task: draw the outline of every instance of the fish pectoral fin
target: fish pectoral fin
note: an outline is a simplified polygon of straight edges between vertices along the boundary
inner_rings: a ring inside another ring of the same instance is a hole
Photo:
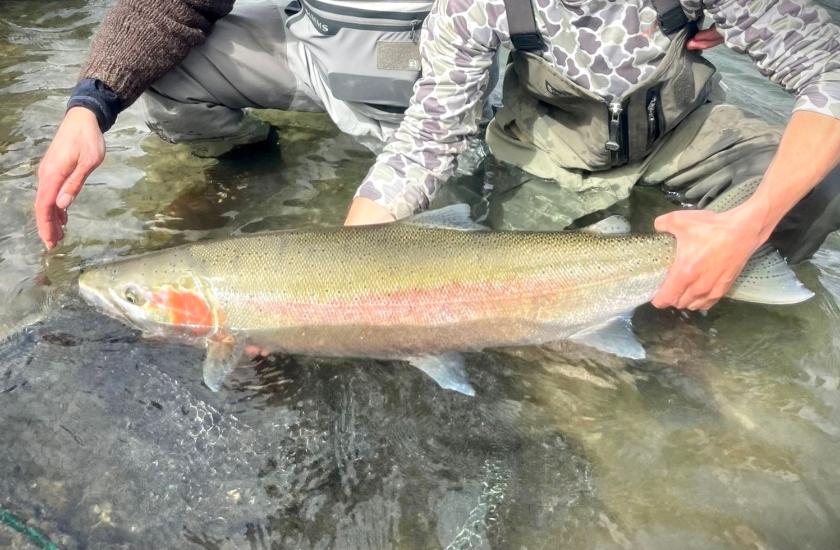
[[[458,203],[441,208],[423,212],[401,221],[401,223],[405,223],[423,226],[466,231],[482,231],[489,229],[482,225],[477,223],[470,218],[470,206],[464,203]]]
[[[631,230],[631,225],[627,219],[620,215],[612,215],[588,226],[582,228],[581,231],[592,233],[609,235],[622,234],[628,234]]]
[[[469,382],[464,366],[464,357],[457,353],[445,353],[440,355],[428,355],[404,358],[410,364],[427,374],[442,388],[452,390],[470,396],[474,396],[476,392]]]
[[[644,349],[637,339],[632,329],[632,323],[629,315],[624,315],[609,320],[602,324],[586,328],[572,335],[569,339],[578,343],[583,344],[614,355],[631,359],[644,359],[646,354]]]
[[[206,386],[211,390],[216,392],[220,389],[222,384],[227,377],[241,361],[245,347],[238,343],[232,338],[225,338],[223,339],[208,339],[206,346],[207,352],[203,366],[203,379]]]

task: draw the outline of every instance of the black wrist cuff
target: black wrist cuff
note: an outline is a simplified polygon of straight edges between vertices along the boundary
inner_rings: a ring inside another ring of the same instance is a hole
[[[85,107],[95,114],[100,128],[103,133],[112,127],[119,113],[122,109],[122,103],[117,94],[101,81],[93,79],[82,79],[73,89],[67,105],[67,109],[78,106]]]

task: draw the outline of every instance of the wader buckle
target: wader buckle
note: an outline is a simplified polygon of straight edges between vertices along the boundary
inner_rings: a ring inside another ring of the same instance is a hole
[[[538,32],[530,32],[528,33],[519,33],[510,36],[511,42],[516,50],[523,51],[541,51],[545,48],[545,44],[541,36]]]

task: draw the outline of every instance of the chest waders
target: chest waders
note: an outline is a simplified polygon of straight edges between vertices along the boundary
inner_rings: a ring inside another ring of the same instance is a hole
[[[289,15],[288,28],[298,39],[305,43],[321,67],[331,94],[336,99],[352,103],[358,108],[386,118],[388,112],[394,113],[393,120],[398,122],[411,97],[414,83],[420,75],[419,37],[421,25],[431,9],[432,0],[360,0],[350,3],[339,0],[293,0],[285,10]]]
[[[628,197],[636,184],[657,185],[702,208],[725,191],[732,191],[729,196],[748,197],[761,181],[777,149],[781,134],[778,129],[738,108],[723,103],[713,65],[696,52],[686,51],[685,44],[697,26],[687,18],[678,0],[654,0],[660,29],[670,38],[670,46],[654,73],[617,98],[605,99],[579,86],[539,54],[546,47],[536,25],[533,6],[529,0],[504,0],[513,50],[503,85],[503,106],[487,128],[487,142],[496,158],[525,170],[526,175],[513,171],[496,178],[495,188],[489,199],[489,222],[497,229],[562,229],[579,217],[609,208]],[[840,170],[836,169],[780,223],[771,240],[792,262],[806,259],[816,251],[830,232],[840,228]]]
[[[216,22],[205,43],[192,49],[185,60],[155,83],[140,100],[148,125],[166,141],[190,144],[192,151],[200,156],[218,156],[239,145],[264,141],[270,128],[244,109],[269,109],[326,112],[341,131],[376,150],[398,126],[412,94],[413,84],[420,74],[419,43],[420,26],[431,8],[432,0],[358,0],[350,3],[339,0],[265,0],[237,3],[230,14]]]
[[[678,0],[662,0],[655,2],[661,27],[671,40],[669,48],[653,74],[633,86],[620,97],[608,99],[597,95],[577,84],[539,54],[545,49],[545,44],[537,29],[532,6],[529,0],[506,0],[505,4],[514,51],[504,82],[505,106],[496,123],[518,140],[527,141],[535,124],[544,122],[543,117],[550,116],[551,126],[537,131],[553,133],[551,152],[564,168],[597,171],[618,167],[644,158],[686,117],[709,98],[712,89],[715,67],[700,55],[685,48],[686,41],[696,30],[696,24],[688,20]]]

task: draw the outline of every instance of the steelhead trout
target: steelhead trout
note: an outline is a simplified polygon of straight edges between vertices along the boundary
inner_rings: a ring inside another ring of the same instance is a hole
[[[644,351],[631,332],[628,313],[652,298],[674,258],[675,240],[668,234],[603,234],[587,231],[539,232],[493,232],[471,221],[467,205],[455,205],[392,224],[322,230],[280,231],[191,244],[118,261],[83,271],[78,283],[83,298],[103,311],[151,336],[176,337],[207,346],[203,381],[215,391],[242,357],[246,345],[284,353],[408,360],[444,387],[472,395],[473,390],[465,378],[462,358],[456,352],[503,346],[537,345],[569,338],[624,357],[643,358]],[[729,295],[733,298],[773,304],[795,303],[811,297],[779,255],[767,249],[752,259]]]

